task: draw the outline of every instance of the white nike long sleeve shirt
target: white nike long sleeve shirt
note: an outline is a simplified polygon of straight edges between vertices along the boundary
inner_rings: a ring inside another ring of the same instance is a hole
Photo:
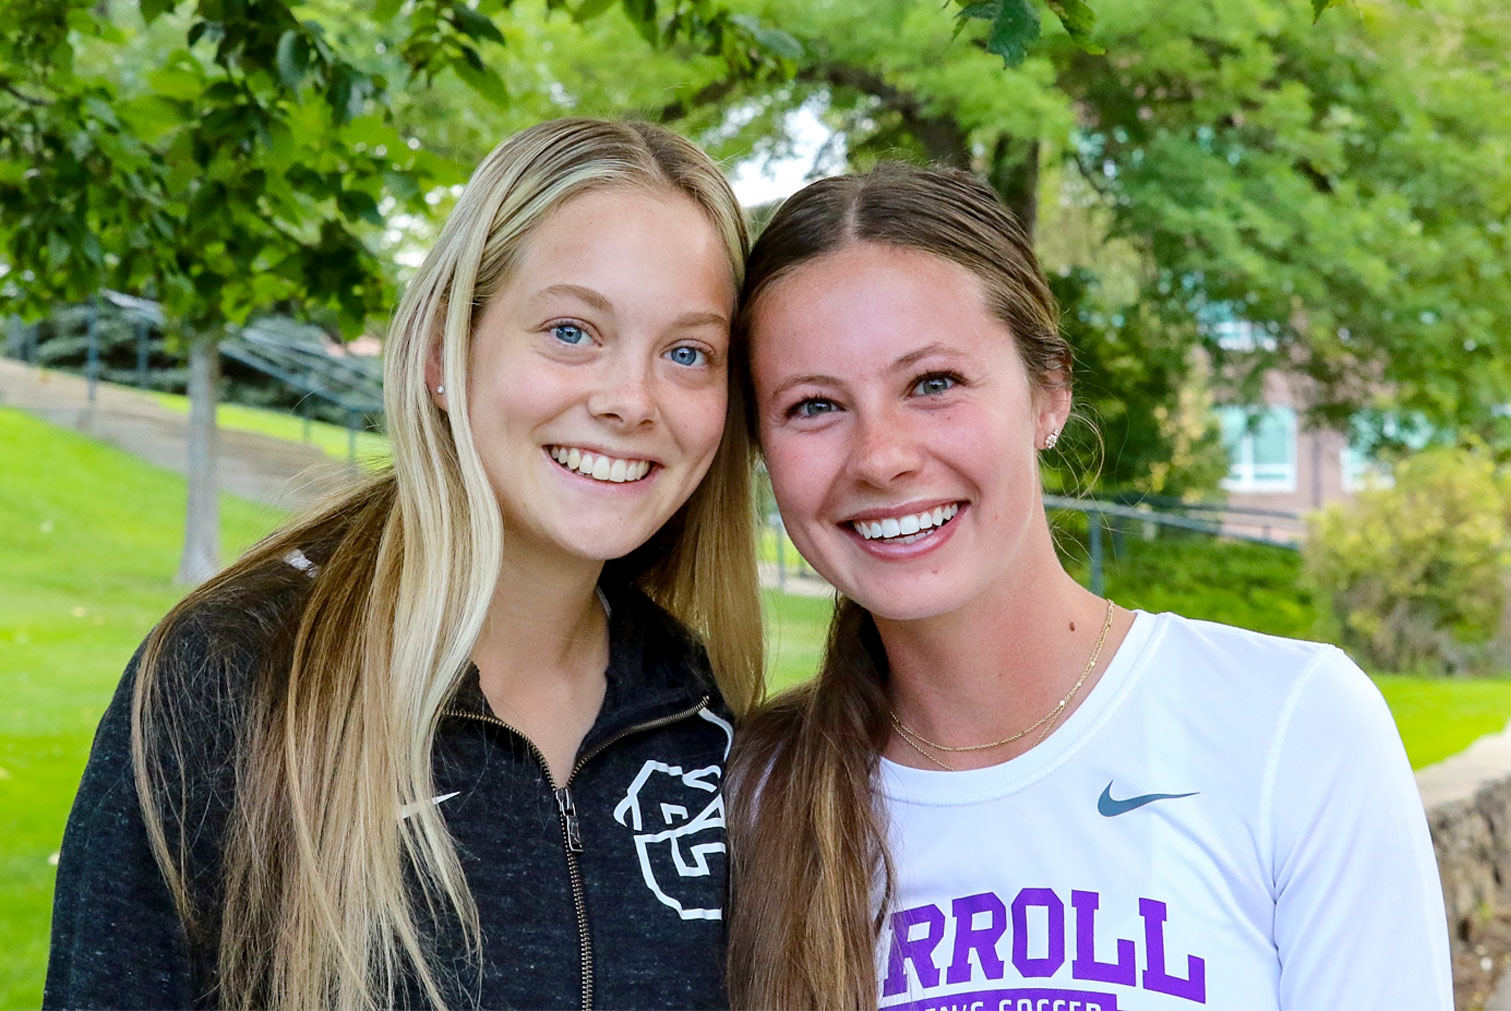
[[[956,773],[922,770],[883,761],[880,780],[897,878],[878,953],[881,1005],[911,1011],[1165,1011],[1203,1007],[1231,1011],[1434,1011],[1453,1007],[1446,925],[1439,879],[1420,798],[1392,718],[1373,683],[1339,650],[1182,618],[1141,613],[1095,689],[1055,733],[1028,753],[995,767]]]

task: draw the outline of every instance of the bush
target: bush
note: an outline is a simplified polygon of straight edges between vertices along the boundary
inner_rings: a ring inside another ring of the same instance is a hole
[[[1305,554],[1307,571],[1348,649],[1385,669],[1477,674],[1506,665],[1511,656],[1511,616],[1506,612],[1511,585],[1511,481],[1485,453],[1432,448],[1405,459],[1396,467],[1394,486],[1364,491],[1350,504],[1335,505],[1313,515]]]

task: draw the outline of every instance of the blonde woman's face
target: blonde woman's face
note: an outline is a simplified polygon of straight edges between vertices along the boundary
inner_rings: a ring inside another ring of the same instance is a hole
[[[599,562],[626,554],[648,540],[689,497],[707,471],[721,438],[726,413],[729,327],[735,293],[726,247],[701,208],[678,194],[622,189],[586,193],[558,207],[531,235],[514,276],[484,310],[470,349],[468,396],[470,425],[482,462],[500,502],[509,554],[525,553],[548,564],[578,560]]]

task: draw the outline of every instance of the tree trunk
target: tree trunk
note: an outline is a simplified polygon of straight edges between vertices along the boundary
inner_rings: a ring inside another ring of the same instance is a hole
[[[179,584],[197,585],[218,570],[219,540],[216,417],[217,382],[219,370],[218,349],[213,340],[200,336],[190,343],[188,378],[190,408],[187,444],[188,458],[188,491],[184,549],[176,579]]]
[[[1019,141],[1009,136],[1002,136],[995,144],[991,157],[990,182],[1016,217],[1030,240],[1034,238],[1037,214],[1040,147],[1038,139]]]

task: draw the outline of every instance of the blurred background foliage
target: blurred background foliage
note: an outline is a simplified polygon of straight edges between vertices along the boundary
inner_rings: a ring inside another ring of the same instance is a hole
[[[514,0],[407,0],[363,8],[329,2],[7,0],[9,30],[0,48],[0,248],[4,309],[35,316],[106,286],[164,301],[181,343],[263,312],[308,318],[345,337],[381,330],[405,268],[433,235],[470,168],[504,135],[543,118],[565,114],[643,117],[673,125],[731,164],[778,158],[798,148],[800,125],[817,117],[827,131],[812,174],[862,167],[884,156],[968,166],[989,178],[1035,236],[1080,355],[1081,417],[1051,485],[1071,489],[1097,474],[1103,488],[1183,496],[1211,491],[1222,472],[1222,452],[1202,395],[1215,369],[1256,397],[1260,373],[1279,366],[1316,381],[1311,413],[1321,421],[1409,411],[1503,459],[1511,446],[1507,220],[1511,213],[1511,115],[1506,102],[1511,13],[1499,0],[1360,0],[1328,11],[1306,0],[1210,0],[1174,6],[1141,0],[1035,6],[1024,0],[946,6],[907,0],[676,0]],[[1239,320],[1259,339],[1236,353],[1218,335]]]
[[[1305,548],[1307,575],[1321,591],[1338,641],[1366,663],[1384,669],[1432,674],[1482,674],[1511,669],[1511,478],[1482,447],[1460,452],[1436,446],[1403,459],[1395,468],[1393,485],[1363,491],[1348,506],[1334,505],[1314,515]]]

